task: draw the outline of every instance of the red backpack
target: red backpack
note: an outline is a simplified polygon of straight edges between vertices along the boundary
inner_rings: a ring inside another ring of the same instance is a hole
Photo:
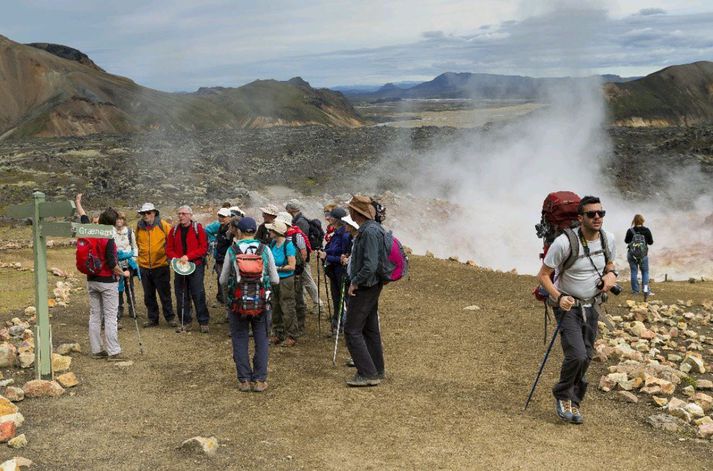
[[[76,266],[79,271],[86,275],[108,277],[113,275],[113,271],[108,266],[105,259],[106,247],[110,239],[100,238],[81,238],[77,240],[76,259]]]

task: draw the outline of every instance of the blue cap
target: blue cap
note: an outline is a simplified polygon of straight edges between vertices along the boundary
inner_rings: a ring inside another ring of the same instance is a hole
[[[253,218],[249,217],[243,217],[239,222],[237,226],[238,230],[242,232],[256,232],[257,228],[256,222]]]

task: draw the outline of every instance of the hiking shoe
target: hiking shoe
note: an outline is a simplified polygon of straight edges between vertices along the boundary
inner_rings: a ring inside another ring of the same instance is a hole
[[[208,325],[204,324],[201,324],[199,328],[200,328],[200,333],[207,333],[209,332],[209,328]]]
[[[175,332],[178,333],[186,333],[191,331],[192,329],[192,325],[190,324],[184,324],[183,326],[179,325],[176,329]]]
[[[572,418],[571,422],[578,425],[583,423],[583,417],[580,411],[578,406],[572,402],[571,409],[572,414]]]
[[[90,356],[90,358],[95,359],[105,359],[108,357],[108,353],[107,352],[102,350],[103,351],[101,351],[97,353],[92,353]]]
[[[254,383],[252,390],[255,392],[260,393],[265,391],[268,387],[268,386],[267,382],[263,381],[258,381]]]
[[[175,319],[170,319],[172,320],[168,321],[168,325],[173,328],[179,327],[179,324],[177,320]]]
[[[357,373],[354,377],[346,381],[346,384],[351,387],[358,387],[375,386],[380,384],[381,380],[375,377],[373,378],[368,378],[361,375]]]
[[[376,378],[378,378],[380,380],[384,380],[385,378],[385,372],[383,371],[379,372],[377,372]]]
[[[269,342],[274,345],[278,345],[283,341],[277,336],[273,336],[275,335],[271,336],[270,335]]]
[[[251,386],[249,382],[247,381],[240,381],[238,385],[238,390],[241,392],[250,392],[251,390]]]
[[[156,327],[160,324],[158,322],[148,321],[147,321],[143,323],[143,327],[145,328],[149,328]]]
[[[116,354],[107,356],[107,361],[113,362],[126,361],[128,358],[121,353],[121,352]]]
[[[352,358],[350,358],[345,362],[345,366],[350,367],[355,367],[355,364]]]
[[[281,347],[291,347],[295,346],[297,342],[296,341],[294,338],[288,336],[285,340],[283,340],[280,344]]]
[[[555,404],[555,409],[558,417],[564,421],[569,423],[573,422],[572,406],[570,400],[566,400],[556,399]]]

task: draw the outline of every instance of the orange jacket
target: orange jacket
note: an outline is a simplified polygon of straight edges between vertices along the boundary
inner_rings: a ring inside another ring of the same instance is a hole
[[[166,254],[166,244],[167,236],[171,229],[171,225],[157,217],[156,224],[148,228],[144,224],[141,220],[136,229],[136,240],[139,252],[138,257],[138,263],[141,268],[147,268],[152,269],[167,266],[168,262]]]

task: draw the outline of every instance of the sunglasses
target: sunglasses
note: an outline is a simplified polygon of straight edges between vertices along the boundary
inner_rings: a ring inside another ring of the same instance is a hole
[[[595,216],[603,217],[607,214],[605,210],[596,210],[594,211],[587,211],[582,213],[591,219],[595,218]]]

